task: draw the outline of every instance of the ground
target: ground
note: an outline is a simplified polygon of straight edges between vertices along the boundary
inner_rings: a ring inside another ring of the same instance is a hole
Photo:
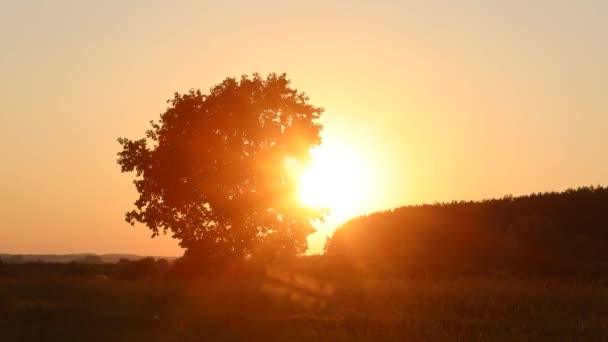
[[[474,277],[435,279],[405,279],[387,278],[323,281],[310,277],[274,271],[263,277],[178,279],[154,278],[131,280],[91,275],[82,276],[28,275],[0,277],[0,328],[2,341],[324,341],[602,341],[608,340],[608,287],[603,282],[555,279],[525,279],[510,277]]]

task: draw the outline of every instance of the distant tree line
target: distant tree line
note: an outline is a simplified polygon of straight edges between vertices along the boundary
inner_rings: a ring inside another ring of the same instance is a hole
[[[65,276],[92,277],[104,279],[108,277],[129,280],[170,276],[181,276],[177,272],[172,270],[171,264],[167,259],[147,257],[135,260],[122,259],[115,263],[102,263],[92,258],[88,257],[66,263],[62,262],[53,262],[31,261],[16,263],[3,263],[0,258],[0,276],[21,276],[25,275],[34,276]]]
[[[325,246],[327,258],[341,263],[341,269],[357,272],[398,275],[417,274],[463,274],[468,273],[493,274],[559,275],[576,274],[608,276],[608,187],[584,187],[560,192],[541,193],[518,197],[506,196],[502,198],[479,201],[466,201],[402,207],[352,219],[338,228]]]

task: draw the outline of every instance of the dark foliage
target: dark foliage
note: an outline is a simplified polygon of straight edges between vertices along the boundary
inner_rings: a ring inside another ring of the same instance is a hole
[[[142,222],[152,230],[152,236],[169,232],[187,249],[185,257],[200,265],[215,266],[228,264],[268,249],[279,255],[294,255],[302,253],[307,249],[306,237],[313,232],[312,221],[321,218],[322,211],[303,208],[297,201],[295,180],[286,166],[287,161],[297,167],[308,161],[310,148],[321,143],[319,133],[322,128],[318,121],[323,109],[308,104],[308,96],[291,87],[286,75],[270,74],[266,79],[257,74],[250,78],[244,75],[240,80],[228,78],[210,90],[207,96],[199,90],[192,90],[184,95],[176,93],[158,122],[152,122],[145,138],[134,140],[119,138],[122,148],[118,160],[123,172],[136,172],[134,183],[139,193],[134,210],[127,213],[126,220],[132,224]]]
[[[166,274],[169,269],[169,263],[164,259],[156,259],[149,257],[133,261],[121,259],[116,265],[115,273],[119,278],[126,279],[136,279],[161,276]]]
[[[356,218],[339,227],[327,244],[326,251],[328,256],[342,261],[363,272],[395,274],[420,273],[432,274],[461,273],[522,273],[538,275],[547,274],[589,274],[608,275],[608,216],[608,188],[598,187],[587,187],[558,193],[542,193],[519,197],[507,196],[503,198],[476,202],[456,202],[431,205],[409,206]]]
[[[6,263],[20,263],[24,262],[24,260],[23,256],[19,255],[13,255],[7,258],[6,259]]]

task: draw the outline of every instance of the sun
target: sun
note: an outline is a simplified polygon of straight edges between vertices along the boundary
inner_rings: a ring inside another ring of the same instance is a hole
[[[303,205],[313,207],[329,209],[332,216],[355,216],[364,204],[369,194],[371,186],[371,176],[366,162],[361,157],[345,148],[325,148],[321,147],[310,152],[314,159],[312,163],[302,170],[299,177],[299,196]]]

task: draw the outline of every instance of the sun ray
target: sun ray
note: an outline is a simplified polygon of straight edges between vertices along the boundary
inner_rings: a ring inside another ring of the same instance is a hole
[[[332,215],[349,216],[355,215],[363,204],[370,191],[370,178],[369,171],[360,156],[344,148],[319,148],[312,151],[314,161],[301,171],[299,178],[299,196],[302,203],[307,206],[329,209]]]

